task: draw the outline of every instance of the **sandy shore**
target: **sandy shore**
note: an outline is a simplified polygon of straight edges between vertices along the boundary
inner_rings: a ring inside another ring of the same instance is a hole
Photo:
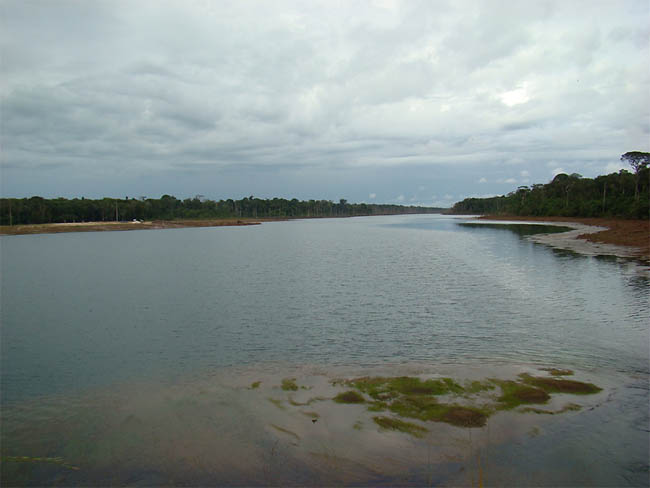
[[[562,234],[553,234],[537,240],[542,241],[574,240],[574,245],[562,246],[580,252],[595,254],[601,253],[626,257],[636,257],[650,262],[650,222],[646,220],[631,220],[596,218],[501,216],[486,215],[478,218],[482,220],[546,222],[565,225],[574,229],[569,236]]]
[[[62,223],[4,226],[0,226],[0,235],[16,235],[71,232],[123,231],[137,230],[200,227],[231,226],[236,226],[259,225],[264,219],[209,219],[205,220],[184,220],[164,221],[160,220],[150,221],[128,222],[96,222]]]

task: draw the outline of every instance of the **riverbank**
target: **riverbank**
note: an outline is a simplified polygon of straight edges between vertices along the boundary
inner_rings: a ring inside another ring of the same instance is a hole
[[[482,220],[547,222],[572,224],[573,223],[593,227],[601,227],[605,230],[578,233],[576,237],[585,241],[597,244],[628,248],[626,254],[635,256],[650,261],[650,222],[646,220],[632,220],[597,218],[560,217],[554,216],[545,217],[527,216],[505,216],[485,215],[478,218]]]
[[[68,223],[34,224],[26,225],[0,226],[0,235],[18,235],[73,232],[125,231],[138,230],[179,228],[196,227],[237,226],[259,225],[264,219],[247,219],[217,219],[195,220],[163,220],[123,222],[90,222]]]

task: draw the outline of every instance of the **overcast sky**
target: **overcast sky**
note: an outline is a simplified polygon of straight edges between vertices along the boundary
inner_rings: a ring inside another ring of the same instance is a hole
[[[1,192],[3,196],[86,197],[160,196],[166,193],[182,198],[202,194],[209,198],[287,197],[447,206],[466,197],[509,193],[520,185],[549,182],[559,171],[592,177],[620,169],[620,154],[633,150],[650,151],[650,9],[648,0],[580,1],[573,0],[439,1],[282,1],[0,0]]]

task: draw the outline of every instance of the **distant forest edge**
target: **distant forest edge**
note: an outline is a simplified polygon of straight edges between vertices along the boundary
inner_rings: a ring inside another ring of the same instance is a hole
[[[535,184],[530,187],[522,186],[507,195],[487,198],[468,198],[453,205],[450,214],[484,214],[528,216],[604,217],[613,217],[629,219],[650,219],[650,213],[650,153],[634,151],[623,154],[621,160],[630,164],[635,173],[626,170],[592,178],[584,178],[578,174],[558,174],[549,184]]]
[[[265,218],[336,217],[429,213],[439,213],[450,210],[443,208],[408,206],[384,204],[349,203],[343,198],[337,203],[324,200],[300,201],[296,199],[289,200],[280,198],[260,199],[252,196],[237,200],[230,199],[217,201],[206,199],[201,196],[181,200],[169,195],[165,195],[158,199],[153,199],[144,197],[119,199],[108,198],[98,199],[67,199],[63,198],[47,199],[37,196],[22,199],[12,198],[0,198],[0,225],[13,225],[57,223],[147,220],[216,219],[241,218],[261,219]]]

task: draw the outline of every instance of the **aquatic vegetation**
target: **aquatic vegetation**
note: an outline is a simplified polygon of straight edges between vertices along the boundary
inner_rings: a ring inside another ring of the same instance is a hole
[[[563,413],[570,411],[578,411],[582,408],[580,405],[569,403],[562,408],[556,411],[547,410],[534,408],[535,407],[527,407],[520,410],[521,413],[531,413],[551,415],[555,415]]]
[[[331,383],[336,386],[345,386],[352,387],[359,391],[349,390],[338,394],[333,400],[339,403],[367,403],[367,410],[374,412],[389,411],[401,417],[417,419],[423,421],[445,422],[458,427],[483,427],[494,410],[510,410],[522,405],[537,404],[546,404],[551,397],[549,393],[595,393],[601,389],[591,384],[556,378],[538,378],[522,373],[520,381],[492,379],[480,381],[468,381],[462,386],[451,378],[444,378],[423,380],[416,377],[364,377],[348,380],[337,379]],[[437,399],[444,394],[471,400],[473,395],[494,390],[498,385],[502,394],[497,397],[488,397],[484,406],[443,403]],[[552,411],[529,408],[520,411],[550,414],[557,414],[581,408],[573,403],[560,410]],[[571,370],[559,370],[548,371],[560,375],[569,375]],[[371,397],[375,401],[367,402],[361,392]],[[391,417],[376,417],[384,420]]]
[[[281,389],[287,391],[296,391],[298,390],[298,386],[296,383],[296,378],[286,378],[282,380]]]
[[[454,404],[444,404],[438,403],[436,399],[431,397],[415,396],[405,396],[395,401],[390,405],[389,410],[401,416],[415,418],[425,421],[430,421],[445,422],[456,426],[465,427],[480,427],[485,425],[490,412],[479,408],[463,406]]]
[[[520,375],[524,383],[537,387],[549,393],[591,394],[595,394],[603,390],[592,383],[587,383],[571,380],[555,378],[539,377],[534,377],[527,374]]]
[[[362,422],[358,421],[357,420],[353,426],[353,429],[361,431],[362,429],[363,431],[363,426]]]
[[[361,403],[365,403],[365,400],[363,396],[357,392],[353,390],[348,390],[350,391],[343,392],[334,397],[333,400],[338,403],[346,403],[350,404]]]
[[[460,427],[481,427],[485,425],[490,413],[477,408],[454,405],[448,405],[440,420],[447,423]]]
[[[452,393],[456,394],[464,392],[464,388],[450,378],[446,378],[422,380],[416,377],[409,377],[403,376],[390,378],[382,377],[366,377],[349,380],[344,382],[347,386],[351,386],[367,394],[377,400],[388,400],[393,399],[400,395],[443,395]]]
[[[292,396],[289,396],[288,401],[292,406],[307,406],[317,401],[321,401],[328,400],[328,398],[319,396],[308,399],[306,402],[299,402],[295,400]]]
[[[501,387],[502,395],[496,400],[500,402],[499,409],[511,409],[523,404],[541,404],[545,403],[550,399],[550,395],[545,390],[513,381],[492,380]]]
[[[540,368],[541,371],[545,371],[552,375],[553,376],[569,376],[574,374],[572,370],[565,369],[547,368]]]
[[[294,432],[291,431],[287,429],[274,424],[269,424],[271,427],[278,431],[288,435],[296,439],[296,440],[300,440],[300,436]]]
[[[368,411],[377,412],[384,411],[389,408],[388,407],[388,403],[383,401],[374,401],[376,402],[371,402],[367,408]]]
[[[282,400],[277,399],[270,397],[269,397],[266,399],[277,407],[283,410],[287,409],[286,408],[282,401]]]
[[[255,381],[250,385],[250,389],[256,389],[260,387],[261,381]]]
[[[376,416],[372,419],[377,425],[384,429],[404,432],[419,438],[423,437],[428,431],[427,429],[419,425],[390,417],[382,416]]]

